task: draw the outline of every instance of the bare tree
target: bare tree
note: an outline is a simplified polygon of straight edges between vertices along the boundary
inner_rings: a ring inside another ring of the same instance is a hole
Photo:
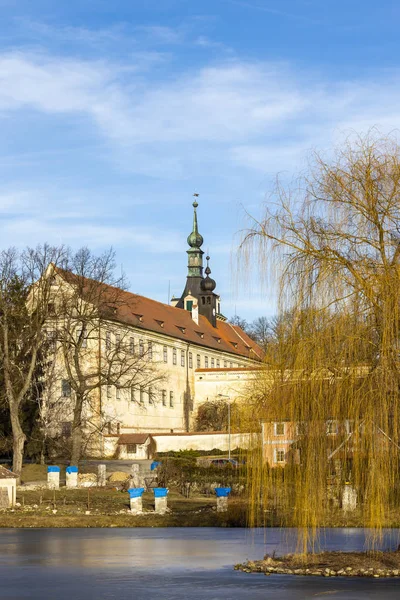
[[[84,248],[71,257],[68,270],[55,269],[53,278],[54,304],[53,328],[56,333],[57,355],[65,370],[64,394],[72,397],[72,440],[71,463],[76,465],[81,457],[84,434],[97,429],[99,433],[105,421],[101,419],[104,409],[101,399],[102,391],[106,391],[112,386],[119,390],[126,389],[133,390],[136,386],[155,387],[163,378],[152,358],[151,347],[139,348],[132,341],[132,332],[118,320],[118,314],[126,305],[125,282],[124,277],[114,277],[115,265],[114,252],[111,250],[98,257],[93,255],[88,249]]]
[[[45,275],[49,263],[59,264],[65,256],[65,249],[46,246],[29,249],[21,253],[13,248],[0,252],[0,360],[4,385],[5,400],[9,410],[13,439],[13,471],[19,475],[21,471],[26,437],[21,425],[21,408],[31,387],[43,338],[43,327],[49,311],[50,285]]]

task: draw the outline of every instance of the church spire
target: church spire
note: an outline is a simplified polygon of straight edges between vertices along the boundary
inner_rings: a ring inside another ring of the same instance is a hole
[[[192,205],[194,210],[193,217],[193,229],[187,239],[188,244],[191,248],[187,250],[188,258],[188,277],[203,277],[203,261],[202,257],[204,253],[201,249],[203,242],[203,238],[198,230],[197,211],[198,204],[197,199],[199,194],[194,193],[195,200]]]

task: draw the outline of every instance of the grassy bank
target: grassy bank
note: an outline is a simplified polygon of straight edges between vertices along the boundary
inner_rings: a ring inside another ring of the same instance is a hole
[[[246,525],[246,512],[244,502],[233,500],[226,514],[216,514],[216,500],[212,497],[185,498],[173,489],[168,495],[168,506],[170,510],[166,515],[154,515],[154,497],[152,492],[143,493],[143,515],[132,515],[129,508],[129,497],[127,493],[111,488],[92,488],[72,490],[61,489],[57,491],[47,490],[17,491],[17,506],[13,509],[0,511],[0,527],[202,527],[206,526],[221,527],[241,527]]]

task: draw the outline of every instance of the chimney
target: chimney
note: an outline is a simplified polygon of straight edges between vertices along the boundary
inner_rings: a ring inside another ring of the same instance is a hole
[[[192,318],[197,325],[199,324],[199,316],[198,303],[195,301],[194,300],[192,307],[192,312],[191,310]]]

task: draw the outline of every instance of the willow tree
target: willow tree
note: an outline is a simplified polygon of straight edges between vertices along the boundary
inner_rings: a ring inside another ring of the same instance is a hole
[[[239,256],[246,265],[256,257],[263,278],[276,279],[282,328],[270,353],[267,347],[266,368],[257,379],[253,395],[252,409],[257,421],[264,421],[264,447],[271,443],[271,422],[285,422],[294,441],[284,460],[296,463],[279,470],[265,468],[265,453],[255,451],[249,465],[251,520],[255,523],[259,501],[265,506],[271,502],[272,488],[282,510],[286,510],[292,525],[300,527],[303,551],[309,547],[310,537],[314,539],[317,526],[327,521],[334,485],[340,490],[349,479],[356,492],[364,524],[379,534],[390,509],[399,507],[398,489],[400,456],[399,399],[400,371],[399,350],[400,240],[400,146],[394,137],[382,138],[372,132],[365,137],[350,138],[327,159],[315,152],[311,157],[308,170],[292,187],[278,184],[261,220],[252,220],[251,228],[244,232]]]

